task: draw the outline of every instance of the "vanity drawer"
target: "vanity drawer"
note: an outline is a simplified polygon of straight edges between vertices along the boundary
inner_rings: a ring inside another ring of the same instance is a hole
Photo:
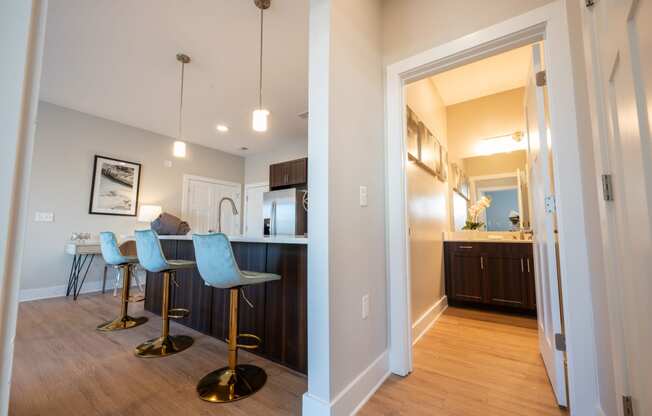
[[[482,248],[482,244],[474,242],[445,242],[445,245],[448,250],[463,252],[474,253],[479,253]]]

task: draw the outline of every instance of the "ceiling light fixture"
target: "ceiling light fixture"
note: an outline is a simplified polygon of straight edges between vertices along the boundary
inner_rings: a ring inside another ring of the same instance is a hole
[[[183,138],[183,108],[184,88],[185,64],[192,62],[189,56],[182,53],[177,53],[176,58],[181,64],[181,73],[180,92],[179,107],[178,130],[177,141],[174,142],[174,148],[173,153],[175,157],[184,158],[186,155],[186,144]]]
[[[260,44],[259,67],[259,97],[258,108],[252,112],[252,127],[254,131],[263,132],[267,131],[268,127],[268,121],[269,111],[263,108],[262,103],[263,73],[263,21],[264,10],[268,9],[271,4],[271,0],[254,0],[254,4],[260,9]]]
[[[229,131],[229,127],[225,125],[221,124],[218,124],[216,127],[217,131],[224,133]]]

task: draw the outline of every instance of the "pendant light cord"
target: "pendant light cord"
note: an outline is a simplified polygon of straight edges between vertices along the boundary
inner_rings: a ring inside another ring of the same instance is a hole
[[[260,46],[259,69],[259,109],[262,109],[262,96],[263,74],[263,30],[264,26],[263,23],[264,15],[264,11],[261,7],[260,12]]]
[[[184,85],[184,75],[185,63],[181,61],[181,78],[180,91],[179,108],[178,131],[178,140],[182,140],[182,125],[183,121],[182,117],[183,111],[183,107]]]

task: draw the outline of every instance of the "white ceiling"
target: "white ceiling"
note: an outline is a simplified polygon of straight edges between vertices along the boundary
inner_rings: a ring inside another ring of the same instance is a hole
[[[531,45],[519,48],[444,72],[431,77],[445,105],[447,106],[521,87],[525,87],[531,60]]]
[[[57,0],[49,3],[41,93],[41,99],[59,105],[172,137],[176,137],[177,129],[180,64],[174,59],[178,51],[191,55],[192,63],[186,66],[184,109],[184,137],[188,141],[240,155],[265,152],[296,140],[307,140],[307,121],[296,116],[308,109],[308,0],[273,0],[271,8],[265,12],[265,47],[263,104],[270,112],[270,129],[263,134],[251,130],[251,112],[257,106],[259,35],[259,11],[250,0],[92,0]],[[215,127],[220,122],[230,127],[229,133],[218,133]],[[251,149],[246,152],[239,150],[243,145]]]

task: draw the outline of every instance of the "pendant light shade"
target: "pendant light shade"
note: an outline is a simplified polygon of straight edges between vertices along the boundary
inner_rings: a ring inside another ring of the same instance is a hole
[[[183,138],[183,104],[184,92],[185,64],[189,64],[191,60],[190,57],[182,53],[177,53],[176,58],[181,64],[181,73],[180,90],[179,107],[178,130],[177,139],[174,143],[173,148],[173,156],[180,158],[186,158],[186,144]]]
[[[254,131],[261,132],[267,131],[268,127],[268,123],[269,111],[263,108],[262,101],[263,75],[263,30],[264,26],[263,21],[264,11],[271,6],[271,0],[254,0],[256,7],[260,9],[260,44],[259,67],[259,97],[258,108],[253,111],[252,116],[252,127]]]
[[[258,109],[253,111],[253,118],[252,116],[253,124],[253,130],[259,132],[263,132],[267,131],[268,127],[268,121],[269,111],[264,109]]]
[[[173,155],[176,157],[181,158],[185,158],[186,156],[186,143],[183,141],[175,141],[173,145]]]

